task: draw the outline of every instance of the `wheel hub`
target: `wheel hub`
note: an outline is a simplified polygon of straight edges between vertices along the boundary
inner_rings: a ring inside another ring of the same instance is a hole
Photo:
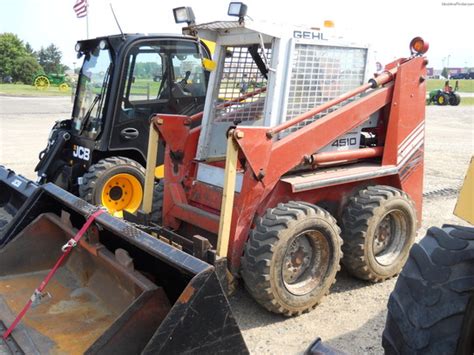
[[[305,236],[299,236],[292,242],[287,251],[284,262],[285,268],[283,272],[284,281],[290,284],[295,282],[310,266],[311,262],[311,246],[308,240]]]
[[[134,213],[139,208],[142,200],[143,190],[140,181],[133,175],[126,173],[122,173],[113,176],[107,180],[105,185],[103,186],[101,196],[101,204],[111,213],[120,217],[123,210]]]
[[[293,266],[300,267],[303,262],[303,260],[306,254],[305,254],[303,249],[301,247],[300,249],[292,255],[292,262]]]
[[[376,256],[383,251],[390,243],[392,238],[392,224],[390,215],[387,215],[379,224],[377,230],[375,234],[374,243],[374,252]]]
[[[123,195],[123,191],[121,187],[119,186],[113,186],[110,190],[109,195],[111,199],[115,201],[120,200]]]
[[[281,274],[283,283],[287,291],[295,295],[305,295],[315,289],[323,279],[327,272],[330,260],[330,247],[328,242],[323,233],[317,230],[307,230],[297,235],[290,241],[284,256],[283,262],[281,265]]]
[[[394,209],[388,212],[381,220],[376,227],[372,245],[373,249],[373,253],[377,262],[382,265],[391,265],[400,254],[405,244],[405,237],[407,233],[408,223],[407,217],[402,211]]]

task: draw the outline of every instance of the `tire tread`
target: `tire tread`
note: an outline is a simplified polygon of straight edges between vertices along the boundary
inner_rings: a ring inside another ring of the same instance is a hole
[[[396,354],[455,353],[462,329],[463,322],[468,304],[474,298],[474,254],[469,258],[458,258],[457,263],[447,267],[436,258],[432,257],[435,252],[441,254],[450,255],[474,250],[474,238],[461,248],[459,242],[455,237],[456,231],[463,230],[454,226],[444,226],[440,228],[433,227],[428,230],[426,235],[420,242],[412,247],[409,259],[402,271],[388,302],[388,314],[382,344],[387,354]],[[474,237],[474,228],[470,228],[469,234]]]
[[[280,239],[280,232],[285,229],[291,227],[294,223],[310,216],[324,219],[329,222],[340,236],[340,230],[335,219],[325,210],[317,206],[308,203],[291,201],[284,204],[280,203],[277,207],[267,210],[263,217],[256,218],[255,226],[250,233],[250,237],[246,245],[245,253],[242,259],[242,276],[245,282],[247,288],[256,301],[272,312],[282,314],[286,316],[294,316],[308,312],[316,307],[319,303],[320,299],[312,305],[303,309],[296,311],[290,310],[278,302],[273,295],[270,279],[270,272],[271,260],[273,256],[274,247]],[[321,297],[328,294],[330,286],[335,282],[335,276],[327,289]],[[342,245],[342,240],[339,236],[339,246]],[[340,266],[336,268],[339,270]]]
[[[369,220],[375,215],[375,211],[386,201],[393,198],[401,198],[407,200],[414,211],[414,203],[405,192],[390,186],[380,185],[374,185],[360,191],[354,196],[350,200],[342,216],[343,234],[342,236],[344,240],[343,250],[344,256],[342,262],[346,267],[350,273],[359,278],[373,282],[380,282],[396,275],[385,276],[377,274],[368,266],[365,247],[365,240],[367,237],[367,231],[369,227]]]

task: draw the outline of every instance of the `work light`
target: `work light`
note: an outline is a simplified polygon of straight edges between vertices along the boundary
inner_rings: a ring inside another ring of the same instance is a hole
[[[191,7],[181,7],[173,9],[174,18],[176,23],[182,23],[186,22],[189,26],[190,25],[195,23],[195,16]]]
[[[80,52],[81,48],[81,45],[78,41],[75,46],[75,50],[76,52]]]
[[[228,15],[231,16],[239,17],[239,20],[244,20],[242,19],[246,16],[247,10],[247,5],[241,2],[231,2],[229,5],[228,11]]]

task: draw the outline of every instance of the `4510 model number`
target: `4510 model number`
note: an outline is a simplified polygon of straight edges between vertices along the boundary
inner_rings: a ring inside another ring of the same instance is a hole
[[[357,139],[354,137],[350,137],[352,138],[343,138],[335,140],[331,145],[332,146],[339,147],[352,146],[357,144]]]

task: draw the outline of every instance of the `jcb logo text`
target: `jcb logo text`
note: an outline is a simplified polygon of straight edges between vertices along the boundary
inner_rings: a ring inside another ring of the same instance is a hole
[[[88,161],[90,158],[90,149],[80,146],[75,145],[73,151],[73,155],[74,157]]]

